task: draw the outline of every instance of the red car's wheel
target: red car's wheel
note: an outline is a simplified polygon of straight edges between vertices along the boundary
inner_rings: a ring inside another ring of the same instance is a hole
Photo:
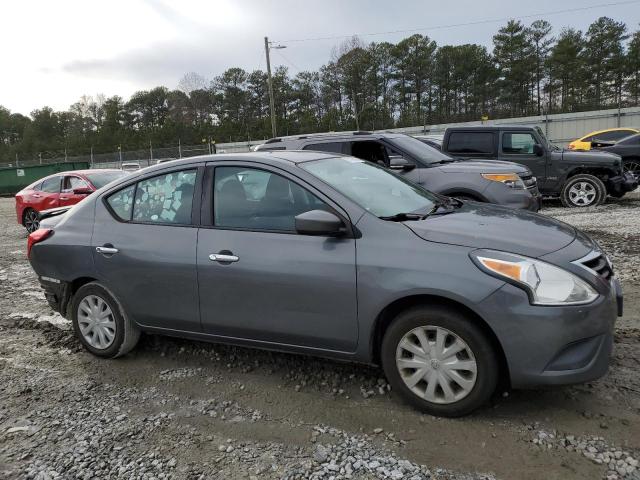
[[[23,224],[26,229],[28,233],[32,233],[39,228],[39,213],[35,210],[30,208],[25,210],[23,214]]]

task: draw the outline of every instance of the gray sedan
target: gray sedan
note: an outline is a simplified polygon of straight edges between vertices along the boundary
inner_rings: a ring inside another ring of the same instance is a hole
[[[141,331],[322,356],[381,365],[395,392],[422,410],[437,415],[464,415],[487,402],[500,380],[518,388],[585,382],[603,375],[608,368],[614,322],[622,307],[622,293],[608,258],[595,242],[569,225],[531,212],[447,198],[431,193],[378,166],[356,158],[316,152],[283,151],[193,158],[153,166],[106,186],[30,235],[27,252],[51,306],[72,320],[78,339],[91,354],[107,358],[122,356],[135,347]]]

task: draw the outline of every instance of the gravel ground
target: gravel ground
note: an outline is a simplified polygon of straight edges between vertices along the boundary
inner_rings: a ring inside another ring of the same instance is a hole
[[[609,375],[594,383],[565,388],[497,394],[492,404],[471,416],[457,421],[422,415],[402,403],[391,390],[379,369],[345,364],[319,359],[145,335],[134,353],[114,361],[98,360],[83,351],[73,337],[67,321],[49,309],[25,257],[25,233],[15,223],[12,199],[0,199],[0,478],[17,479],[95,478],[180,479],[494,479],[640,479],[637,467],[640,456],[640,301],[640,195],[636,195],[588,210],[566,210],[552,204],[542,212],[577,226],[595,237],[611,256],[626,293],[626,313],[617,325],[614,356]]]

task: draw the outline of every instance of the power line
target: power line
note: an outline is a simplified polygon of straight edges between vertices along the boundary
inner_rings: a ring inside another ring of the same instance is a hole
[[[350,38],[354,36],[374,36],[403,33],[410,33],[423,31],[436,30],[501,22],[507,21],[513,19],[518,19],[518,20],[544,16],[555,15],[566,13],[574,13],[578,11],[582,11],[606,7],[610,7],[627,5],[640,3],[640,0],[626,1],[607,3],[554,11],[550,11],[513,17],[505,17],[493,19],[488,19],[470,22],[453,24],[441,25],[402,30],[398,30],[368,33],[355,33],[344,35],[339,35],[298,39],[281,40],[277,43],[292,43],[312,41],[334,40],[346,38]]]
[[[277,54],[282,57],[283,60],[292,67],[299,72],[302,71],[298,66],[288,59],[280,50],[276,50]]]

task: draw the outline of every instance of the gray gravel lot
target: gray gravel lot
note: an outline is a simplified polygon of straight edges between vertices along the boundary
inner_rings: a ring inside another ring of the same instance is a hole
[[[589,210],[567,210],[553,204],[542,211],[591,233],[611,256],[626,293],[626,313],[617,325],[615,351],[609,375],[594,383],[559,389],[498,394],[492,404],[468,418],[451,420],[422,415],[402,403],[388,386],[379,369],[338,363],[326,360],[145,335],[136,351],[124,358],[111,361],[98,360],[83,351],[73,337],[67,321],[49,310],[25,256],[26,234],[15,222],[12,199],[0,199],[0,478],[253,479],[483,479],[571,479],[600,478],[640,480],[637,468],[640,457],[640,326],[640,275],[640,195],[636,194]]]

